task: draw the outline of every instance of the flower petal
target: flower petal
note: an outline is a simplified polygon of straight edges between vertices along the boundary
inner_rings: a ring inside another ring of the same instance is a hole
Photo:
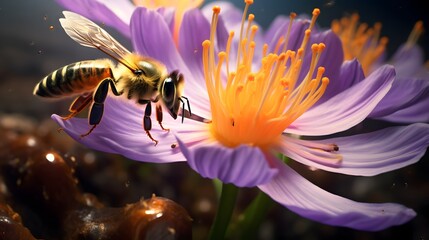
[[[134,49],[139,53],[153,58],[161,62],[166,65],[169,71],[179,69],[183,72],[183,68],[187,69],[177,50],[170,30],[163,16],[159,12],[141,7],[139,7],[134,12],[131,18],[131,24],[130,22],[132,42]]]
[[[330,30],[328,31],[324,31],[316,34],[312,34],[311,38],[306,51],[306,55],[303,61],[303,65],[300,74],[299,79],[304,79],[309,71],[312,55],[311,47],[313,43],[314,44],[324,43],[326,47],[320,55],[318,62],[316,66],[316,70],[319,66],[325,67],[325,71],[323,76],[327,77],[331,80],[335,81],[338,77],[342,64],[344,60],[344,55],[341,43],[341,41],[337,35]],[[313,77],[315,77],[317,73],[317,70],[313,73]]]
[[[404,44],[398,48],[398,49],[395,53],[390,62],[390,64],[394,65],[397,73],[397,76],[401,77],[405,77],[414,76],[420,69],[424,62],[424,53],[421,47],[417,45]]]
[[[204,177],[214,179],[212,178],[217,178],[226,183],[232,183],[240,187],[251,187],[265,183],[271,179],[277,172],[277,170],[270,167],[264,154],[260,149],[244,145],[234,148],[225,147],[217,143],[206,141],[192,147],[188,147],[182,140],[179,134],[177,138],[181,150],[187,159],[190,167]]]
[[[211,19],[213,13],[212,9],[214,6],[218,6],[222,9],[219,16],[219,20],[216,31],[217,43],[216,43],[217,50],[221,51],[225,51],[229,34],[232,30],[236,33],[232,43],[229,55],[230,63],[233,67],[236,64],[237,52],[239,41],[241,27],[241,23],[243,14],[243,9],[235,7],[235,5],[230,2],[224,1],[216,1],[208,3],[202,8],[202,12],[207,19]],[[254,55],[255,59],[260,59],[262,51],[262,46],[263,40],[262,31],[258,30],[253,38],[256,43]],[[255,25],[262,29],[256,21],[253,21],[252,25]],[[246,24],[244,27],[244,31],[246,31]]]
[[[274,21],[266,32],[265,37],[265,42],[268,43],[269,48],[269,52],[274,52],[276,45],[281,37],[285,37],[288,28],[289,22],[289,18],[282,16],[278,16]],[[293,22],[289,38],[288,43],[287,49],[296,51],[301,45],[301,43],[304,37],[304,33],[306,29],[308,29],[310,22],[308,19],[298,19]]]
[[[330,80],[329,84],[322,98],[318,103],[325,101],[353,86],[362,81],[365,77],[361,66],[357,59],[352,60],[343,62],[342,66],[341,66],[339,75],[335,78]]]
[[[67,9],[80,14],[94,21],[113,27],[123,34],[128,37],[130,36],[130,32],[129,28],[130,18],[135,8],[130,1],[126,0],[117,0],[113,1],[105,0],[77,0],[73,1],[67,0],[57,0],[58,3]]]
[[[421,122],[429,122],[429,113],[428,109],[429,103],[429,83],[428,79],[410,79],[396,78],[391,89],[387,94],[380,102],[370,115],[371,118],[377,118],[390,121],[406,123]]]
[[[168,26],[163,17],[159,12],[142,8],[137,8],[134,12],[131,21],[131,32],[134,49],[139,53],[156,59],[164,64],[170,72],[175,70],[179,70],[184,75],[185,83],[184,95],[190,99],[192,110],[200,116],[210,119],[211,115],[209,109],[209,102],[207,93],[205,87],[203,88],[200,80],[195,79],[193,71],[200,71],[202,70],[190,69],[185,63],[176,47],[171,33]],[[187,41],[192,37],[189,35]]]
[[[381,230],[396,225],[402,224],[413,218],[416,214],[413,210],[398,204],[390,203],[376,204],[356,202],[330,193],[316,186],[301,176],[287,165],[279,163],[279,172],[268,184],[257,186],[272,198],[292,211],[304,217],[330,225],[347,227],[361,230],[374,231]]]
[[[402,123],[423,122],[428,122],[429,117],[428,104],[426,99],[415,104],[403,109],[397,111],[387,116],[380,118],[380,119],[393,122]]]
[[[393,127],[387,128],[373,132],[351,136],[334,138],[322,140],[306,140],[294,139],[287,137],[284,142],[284,154],[301,163],[310,166],[328,171],[350,175],[371,176],[387,172],[410,165],[418,161],[424,155],[429,144],[429,124],[417,123],[409,126]],[[317,148],[317,145],[328,145],[335,144],[339,147],[339,151],[333,152],[326,152]],[[338,156],[342,156],[342,161],[336,162]]]
[[[202,42],[205,40],[210,38],[210,24],[206,18],[204,17],[199,9],[193,9],[186,12],[183,18],[179,36],[179,50],[182,57],[187,64],[189,68],[193,70],[193,75],[192,79],[198,82],[198,88],[194,91],[206,91],[206,88],[204,79],[202,55]]]
[[[286,132],[301,135],[317,136],[318,135],[326,135],[346,130],[364,120],[372,111],[390,89],[395,76],[394,67],[386,65],[382,67],[368,77],[363,81],[357,84],[343,92],[338,94],[325,102],[310,109],[289,126],[285,131]]]
[[[179,150],[171,148],[171,144],[176,143],[176,139],[172,133],[161,130],[158,124],[153,124],[153,129],[150,131],[153,137],[159,141],[158,145],[154,147],[154,142],[149,139],[142,126],[142,121],[144,113],[142,108],[138,108],[132,104],[116,97],[108,97],[105,102],[103,118],[91,134],[82,138],[80,135],[87,132],[91,127],[88,123],[87,119],[78,118],[74,118],[64,121],[57,115],[51,116],[61,127],[70,136],[77,141],[90,148],[101,151],[119,154],[131,159],[146,162],[164,163],[168,162],[185,161],[185,159]]]

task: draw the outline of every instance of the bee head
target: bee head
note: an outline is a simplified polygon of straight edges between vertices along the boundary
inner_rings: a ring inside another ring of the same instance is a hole
[[[177,114],[180,106],[180,98],[182,94],[183,87],[184,81],[183,75],[181,73],[180,75],[178,71],[174,71],[171,73],[162,81],[160,91],[160,95],[162,100],[171,116],[175,119],[177,118]]]
[[[156,66],[152,63],[148,61],[143,60],[138,62],[138,69],[134,70],[134,74],[138,76],[143,75],[148,78],[153,78],[153,77],[158,75],[159,74]]]

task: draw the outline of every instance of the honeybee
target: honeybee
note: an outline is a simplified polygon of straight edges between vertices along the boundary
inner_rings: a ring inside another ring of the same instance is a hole
[[[185,104],[186,100],[190,114],[190,107],[189,100],[182,95],[184,84],[184,76],[177,71],[167,72],[166,66],[154,59],[130,52],[98,25],[81,15],[67,11],[63,11],[65,18],[60,19],[61,24],[67,34],[80,45],[98,49],[117,61],[117,66],[109,59],[90,60],[73,63],[58,69],[48,75],[35,86],[34,95],[49,98],[61,98],[71,96],[76,97],[69,107],[70,115],[63,117],[64,121],[75,116],[90,104],[88,120],[91,127],[88,132],[84,133],[81,137],[89,135],[101,121],[103,115],[104,103],[110,89],[115,96],[125,95],[128,99],[133,99],[139,104],[146,105],[144,113],[143,126],[148,136],[155,144],[159,143],[150,133],[152,126],[151,116],[152,110],[151,102],[156,103],[156,119],[163,130],[168,131],[162,124],[163,114],[162,105],[166,108],[171,116],[176,120],[181,102],[182,106],[182,123],[184,119]]]

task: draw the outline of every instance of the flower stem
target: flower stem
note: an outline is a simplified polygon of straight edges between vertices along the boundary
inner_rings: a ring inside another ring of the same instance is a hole
[[[235,204],[238,193],[238,188],[231,184],[225,184],[225,182],[222,186],[222,190],[216,216],[210,230],[209,237],[210,240],[215,240],[224,239],[227,228],[231,219]]]
[[[256,197],[246,209],[240,217],[239,221],[235,227],[235,232],[232,233],[233,239],[252,239],[256,238],[259,228],[259,227],[264,220],[268,212],[274,205],[274,201],[267,195],[261,191],[260,191]]]
[[[275,203],[268,195],[261,191],[260,190],[256,197],[239,217],[238,221],[235,223],[228,233],[228,237],[232,239],[254,239],[257,235],[259,227],[264,220],[269,211],[275,204]],[[284,155],[280,153],[276,155],[281,161],[287,164],[292,160]]]

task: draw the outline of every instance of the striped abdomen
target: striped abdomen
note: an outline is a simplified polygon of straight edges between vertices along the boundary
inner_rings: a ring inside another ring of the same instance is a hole
[[[100,81],[106,78],[113,78],[112,71],[111,69],[113,65],[110,60],[105,59],[101,60],[97,60],[83,61],[67,65],[53,72],[47,76],[35,86],[33,94],[43,97],[49,97],[53,98],[80,94],[94,91]]]

